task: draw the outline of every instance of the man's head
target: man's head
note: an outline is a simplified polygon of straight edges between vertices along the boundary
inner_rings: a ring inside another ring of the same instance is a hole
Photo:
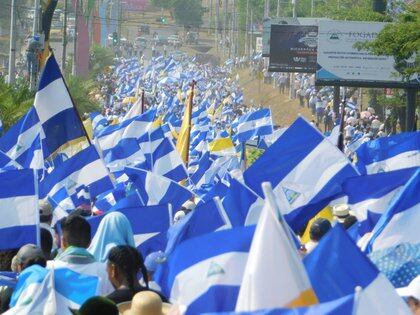
[[[63,249],[65,249],[70,246],[80,247],[84,248],[88,248],[90,244],[91,238],[91,229],[89,224],[82,216],[73,214],[66,217],[61,220],[62,238],[61,245]]]
[[[327,219],[321,218],[317,218],[312,224],[309,231],[310,237],[311,240],[317,242],[331,229],[331,224]]]
[[[90,298],[81,306],[79,310],[70,309],[71,313],[77,315],[93,315],[97,314],[106,315],[118,315],[119,313],[117,305],[112,301],[105,297],[97,296]]]
[[[52,218],[52,207],[49,202],[44,200],[40,200],[39,203],[40,221],[42,223],[44,223],[51,224]]]
[[[18,272],[21,272],[26,268],[33,265],[39,265],[43,267],[47,266],[46,265],[46,259],[43,252],[40,248],[33,244],[27,244],[20,248],[17,254],[16,255],[16,263]]]
[[[53,238],[51,234],[47,229],[43,228],[40,229],[41,244],[41,248],[47,260],[50,259],[51,252],[53,244]]]

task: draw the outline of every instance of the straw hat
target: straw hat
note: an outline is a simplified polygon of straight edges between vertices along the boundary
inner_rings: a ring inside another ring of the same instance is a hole
[[[124,315],[164,315],[169,313],[170,304],[166,303],[162,303],[160,296],[156,293],[152,291],[141,291],[134,296],[132,300],[130,309],[127,310],[122,313]]]
[[[333,211],[332,211],[334,216],[337,220],[338,222],[343,223],[346,217],[347,217],[352,214],[350,212],[350,207],[346,204],[338,204],[333,207]]]

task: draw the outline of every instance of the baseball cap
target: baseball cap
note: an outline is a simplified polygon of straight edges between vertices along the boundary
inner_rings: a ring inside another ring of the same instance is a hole
[[[40,200],[39,203],[39,211],[41,216],[43,217],[47,217],[52,215],[52,207],[48,201],[44,200]]]
[[[26,265],[29,261],[31,261],[39,259],[45,259],[44,252],[43,254],[42,249],[33,244],[27,244],[21,247],[16,255],[16,263],[18,264],[22,264]]]

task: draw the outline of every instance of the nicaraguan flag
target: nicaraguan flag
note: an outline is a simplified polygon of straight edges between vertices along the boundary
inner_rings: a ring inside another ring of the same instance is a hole
[[[372,236],[367,245],[366,249],[368,252],[382,250],[388,248],[397,246],[403,243],[411,244],[419,248],[420,246],[420,235],[419,231],[420,217],[420,169],[417,170],[398,194],[394,198],[388,208],[379,220],[372,232]]]
[[[141,201],[144,206],[168,204],[171,204],[175,212],[179,210],[184,202],[190,199],[193,195],[189,190],[175,182],[167,178],[142,169],[127,167],[124,171],[132,182]]]
[[[108,125],[108,122],[106,118],[101,114],[97,112],[92,112],[94,113],[90,113],[90,118],[92,122],[92,125],[93,131],[98,131],[102,129]]]
[[[420,166],[420,131],[415,132],[407,132],[388,137],[381,137],[375,140],[364,143],[356,150],[357,161],[356,165],[361,174],[370,174],[395,170]]]
[[[41,75],[38,90],[35,96],[34,107],[46,139],[43,144],[44,159],[53,153],[63,145],[72,140],[85,136],[85,133],[81,122],[68,91],[58,65],[53,55],[48,58],[48,59]]]
[[[225,195],[222,200],[223,206],[233,226],[240,226],[257,224],[262,209],[264,205],[264,200],[243,183],[240,182],[234,178],[230,178],[230,185]]]
[[[143,207],[138,203],[138,199],[134,198],[135,194],[119,200],[111,209],[110,211],[117,211],[123,213],[130,222],[134,236],[135,244],[145,258],[152,251],[165,250],[167,240],[166,239],[166,232],[170,227],[172,225],[173,215],[171,208],[167,205],[149,206]],[[107,213],[106,214],[89,218],[88,221],[91,226],[92,239],[101,221]]]
[[[35,108],[31,107],[28,112],[13,125],[0,139],[0,150],[4,152],[8,156],[24,168],[28,168],[41,169],[43,166],[43,155],[40,142],[42,132],[41,127]]]
[[[221,229],[230,228],[231,224],[224,210],[219,208],[214,199],[198,206],[183,219],[169,229],[167,233],[168,237],[168,243],[165,252],[167,254],[171,253],[179,244],[189,239]]]
[[[160,286],[164,295],[170,297],[170,301],[186,308],[185,314],[197,314],[209,312],[234,311],[236,302],[255,227],[242,227],[210,233],[190,239],[178,245],[168,258],[166,263],[160,266],[155,275],[155,280]]]
[[[109,150],[104,155],[104,161],[111,172],[115,172],[122,171],[125,167],[130,166],[136,166],[146,161],[146,158],[141,149],[137,140],[133,138],[129,138],[120,141],[116,146]]]
[[[396,291],[392,285],[387,279],[360,250],[357,246],[350,238],[340,224],[336,224],[321,240],[315,249],[304,258],[304,263],[313,287],[320,302],[325,302],[335,300],[354,293],[355,287],[360,286],[362,289],[355,301],[353,314],[410,314],[406,303],[398,296]]]
[[[103,152],[104,156],[106,156],[107,151],[113,148],[121,141],[127,139],[138,139],[142,135],[149,129],[153,122],[155,118],[156,110],[149,110],[143,114],[130,119],[124,121],[116,125],[111,125],[106,127],[99,131],[96,137],[98,141],[100,147]]]
[[[341,184],[349,177],[359,176],[357,171],[343,153],[304,119],[300,117],[253,163],[244,173],[245,183],[254,191],[262,197],[261,184],[266,181],[270,182],[280,203],[280,207],[287,221],[293,230],[298,230],[318,212],[325,207],[333,196],[341,192]]]
[[[299,307],[317,304],[318,300],[311,286],[309,279],[295,245],[291,240],[289,228],[280,214],[274,199],[267,196],[259,219],[256,227],[242,281],[236,305],[236,311],[256,311],[262,309],[266,309],[280,307]]]
[[[40,198],[44,198],[48,196],[54,196],[61,188],[65,187],[70,196],[77,194],[79,188],[83,186],[88,187],[91,198],[101,193],[114,188],[106,168],[106,167],[100,158],[94,146],[89,146],[65,161],[57,167],[40,182]]]
[[[408,168],[399,170],[355,177],[346,179],[342,185],[344,196],[333,201],[332,203],[348,204],[351,210],[357,218],[359,226],[358,227],[359,235],[362,236],[366,233],[372,231],[382,214],[387,210],[390,203],[394,197],[403,187],[415,172],[417,168]]]
[[[271,115],[271,109],[265,108],[245,115],[239,118],[236,127],[236,133],[234,137],[235,141],[243,142],[252,139],[253,137],[260,136],[269,135],[273,133],[273,127]]]
[[[13,292],[10,302],[10,310],[4,313],[9,315],[16,314],[57,314],[57,309],[56,296],[54,288],[54,279],[53,274],[46,269],[36,264],[24,269],[19,276],[18,282]],[[63,314],[68,314],[65,308]]]
[[[0,250],[15,249],[29,243],[38,244],[38,224],[39,220],[38,201],[38,182],[32,169],[23,169],[21,170],[11,170],[0,173],[0,230]]]

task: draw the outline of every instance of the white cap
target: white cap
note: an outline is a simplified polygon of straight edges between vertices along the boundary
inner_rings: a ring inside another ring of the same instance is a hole
[[[413,297],[420,301],[420,275],[419,275],[411,281],[409,285],[406,287],[401,288],[397,289],[397,292],[400,296],[405,297]]]

